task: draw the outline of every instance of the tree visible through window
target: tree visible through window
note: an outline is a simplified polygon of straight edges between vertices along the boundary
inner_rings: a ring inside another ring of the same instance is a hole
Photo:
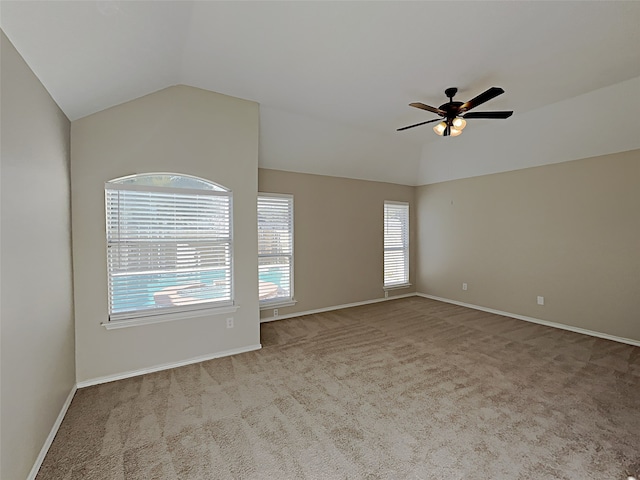
[[[409,283],[409,203],[385,201],[384,206],[384,287],[401,286]]]
[[[233,305],[232,265],[232,194],[228,189],[209,181],[186,175],[163,173],[150,173],[119,178],[105,183],[108,280],[110,321],[114,321],[164,313]]]
[[[258,249],[259,271],[259,297],[261,305],[276,304],[293,300],[293,197],[289,195],[259,193],[257,211],[258,217]]]

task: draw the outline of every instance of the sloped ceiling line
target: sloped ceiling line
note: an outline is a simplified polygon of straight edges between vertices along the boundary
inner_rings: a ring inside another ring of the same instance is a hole
[[[0,26],[66,114],[73,120],[175,84],[185,84],[255,101],[263,105],[261,159],[263,166],[410,184],[452,177],[450,158],[467,157],[468,141],[481,133],[488,138],[502,137],[505,127],[526,135],[534,126],[517,130],[518,116],[640,76],[640,28],[640,2],[343,2],[85,1],[0,1]],[[460,100],[471,98],[491,86],[502,86],[507,93],[491,101],[491,110],[514,110],[517,114],[507,121],[475,121],[457,139],[441,139],[427,127],[396,133],[398,127],[427,120],[427,112],[409,108],[408,103],[418,101],[437,106],[444,102],[443,89],[458,86]],[[470,167],[462,161],[454,170],[459,177],[478,174],[477,163]],[[505,162],[504,168],[520,168],[518,163]]]

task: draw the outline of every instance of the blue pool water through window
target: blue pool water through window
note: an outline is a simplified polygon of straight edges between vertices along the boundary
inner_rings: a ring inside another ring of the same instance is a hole
[[[148,309],[159,308],[163,306],[158,300],[159,295],[164,291],[175,289],[175,293],[178,297],[187,298],[194,298],[199,300],[225,298],[227,288],[223,286],[226,282],[224,270],[214,270],[193,273],[141,274],[134,277],[128,276],[112,277],[112,287],[116,301],[112,304],[112,311],[117,313],[130,311],[132,302],[138,305],[142,305]],[[280,268],[275,268],[260,272],[259,277],[260,281],[277,285],[279,290],[288,286],[282,282],[283,276]],[[130,300],[131,292],[136,292],[134,300]],[[190,288],[180,288],[181,286]]]

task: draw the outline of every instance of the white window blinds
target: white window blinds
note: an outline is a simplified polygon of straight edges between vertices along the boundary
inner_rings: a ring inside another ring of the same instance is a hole
[[[388,201],[384,203],[384,287],[398,286],[409,283],[409,203],[393,202]]]
[[[293,197],[289,195],[267,194],[259,193],[257,209],[258,217],[259,294],[260,304],[278,303],[293,300]]]
[[[212,183],[217,189],[182,188],[114,182],[105,184],[107,232],[107,253],[110,321],[180,311],[215,307],[232,304],[232,260],[231,193]]]

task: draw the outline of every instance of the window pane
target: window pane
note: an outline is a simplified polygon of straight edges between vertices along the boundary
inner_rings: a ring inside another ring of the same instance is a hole
[[[122,190],[107,190],[107,233],[109,241],[117,239],[134,241],[155,240],[159,241],[166,240],[212,238],[228,239],[230,232],[230,198],[226,196],[212,196],[185,194],[170,194]]]
[[[112,293],[111,313],[118,313],[166,307],[175,307],[225,301],[230,299],[230,277],[227,269],[212,269],[211,270],[174,272],[163,273],[157,272],[150,272],[133,275],[129,274],[118,274],[112,275],[110,285]]]
[[[272,300],[278,298],[291,298],[291,257],[264,257],[259,259],[259,300]]]
[[[384,207],[384,285],[389,286],[409,283],[409,223],[408,211],[409,207],[407,203],[397,203],[385,202]]]
[[[269,195],[265,194],[258,197],[258,242],[259,264],[259,300],[264,303],[275,300],[291,300],[293,296],[293,197],[289,195]]]
[[[197,189],[216,191],[227,191],[229,190],[219,185],[200,178],[191,176],[167,173],[158,173],[156,174],[146,174],[134,175],[113,180],[108,183],[127,185],[134,185],[160,187],[182,188]]]

